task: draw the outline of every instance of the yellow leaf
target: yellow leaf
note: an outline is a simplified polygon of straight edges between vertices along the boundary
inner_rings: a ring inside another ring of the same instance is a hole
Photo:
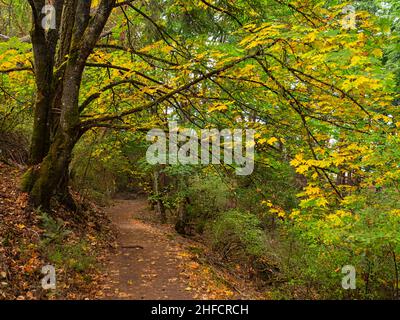
[[[309,166],[307,165],[303,165],[299,166],[296,170],[296,172],[300,174],[304,174],[309,168]]]
[[[317,206],[322,207],[326,207],[329,202],[328,202],[326,198],[322,197],[323,198],[319,198],[316,202]]]
[[[273,137],[267,141],[268,144],[272,146],[273,145],[277,142],[278,142],[278,139],[274,137]]]
[[[370,53],[374,56],[380,58],[382,58],[383,54],[382,50],[378,48],[375,49]]]
[[[226,111],[228,108],[229,107],[223,104],[218,104],[216,105],[215,105],[209,108],[208,112],[210,113],[216,111]]]
[[[296,167],[303,163],[304,162],[303,155],[299,154],[301,155],[296,155],[294,160],[293,158],[293,160],[289,163],[293,166]]]

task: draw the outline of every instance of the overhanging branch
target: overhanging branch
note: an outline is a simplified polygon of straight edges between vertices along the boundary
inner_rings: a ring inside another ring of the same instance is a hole
[[[132,109],[124,111],[117,115],[114,114],[94,119],[87,120],[81,123],[81,129],[90,128],[93,124],[101,122],[106,122],[111,121],[115,119],[120,119],[123,117],[146,110],[151,108],[161,103],[166,101],[170,98],[184,91],[189,89],[193,86],[203,81],[211,78],[229,69],[242,62],[255,57],[260,53],[256,51],[256,53],[246,56],[230,63],[218,69],[212,71],[201,76],[196,79],[191,81],[184,85],[160,97],[149,103],[139,107]]]
[[[6,69],[2,70],[0,68],[0,74],[6,74],[14,72],[27,71],[33,71],[33,68],[29,67],[17,67],[15,68]]]

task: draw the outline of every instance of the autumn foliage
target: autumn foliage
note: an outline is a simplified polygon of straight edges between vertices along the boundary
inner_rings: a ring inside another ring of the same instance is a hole
[[[100,0],[78,5],[75,1],[55,1],[58,17],[56,30],[40,30],[40,7],[45,1],[32,1],[27,6],[20,1],[9,5],[16,25],[7,26],[1,18],[6,35],[0,43],[0,133],[19,131],[31,140],[30,155],[22,182],[29,205],[49,211],[56,200],[76,210],[71,188],[90,199],[105,203],[117,192],[131,192],[146,195],[163,222],[174,223],[180,233],[198,237],[230,271],[240,264],[247,275],[259,280],[272,298],[327,298],[362,299],[399,297],[400,211],[399,203],[400,171],[399,135],[400,121],[398,93],[400,78],[398,14],[400,10],[397,1],[387,1],[388,8],[372,0],[354,4],[354,27],[343,25],[349,3],[342,1],[287,0],[217,1],[128,1]],[[233,166],[187,166],[149,165],[146,161],[146,132],[154,128],[167,130],[170,120],[195,130],[215,128],[255,129],[256,169],[250,177],[237,177]],[[353,265],[358,269],[356,291],[344,291],[340,284],[344,265]],[[33,15],[30,24],[17,20],[28,12]]]

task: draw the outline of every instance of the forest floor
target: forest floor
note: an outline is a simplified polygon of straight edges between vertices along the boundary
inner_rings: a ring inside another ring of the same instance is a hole
[[[156,222],[157,218],[154,212],[149,209],[147,201],[142,199],[134,200],[116,200],[113,206],[107,210],[117,232],[117,248],[111,251],[104,267],[105,271],[102,299],[166,300],[235,299],[263,298],[256,291],[248,287],[248,283],[238,283],[236,279],[230,279],[228,275],[201,261],[200,256],[204,249],[201,244],[177,234],[171,225],[161,225]]]
[[[0,300],[43,300],[54,299],[65,300],[96,299],[98,295],[99,285],[103,278],[102,273],[98,270],[105,260],[105,257],[115,242],[114,232],[111,228],[111,221],[104,212],[93,204],[88,204],[86,209],[78,212],[72,212],[55,203],[51,211],[47,214],[29,207],[28,196],[19,189],[21,177],[25,171],[23,167],[7,165],[0,161]],[[40,283],[43,277],[41,271],[42,267],[50,264],[56,267],[57,290],[51,291],[44,291]],[[79,203],[84,204],[77,194],[73,194]]]

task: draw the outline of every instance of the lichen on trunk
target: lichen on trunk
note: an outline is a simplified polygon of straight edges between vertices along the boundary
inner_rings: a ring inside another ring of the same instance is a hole
[[[67,189],[69,165],[71,161],[73,148],[77,140],[75,137],[68,137],[60,133],[52,144],[48,154],[43,161],[41,165],[30,193],[32,202],[37,207],[41,206],[43,209],[47,210],[50,206],[50,201],[53,196],[57,195],[64,198],[69,201],[69,197],[66,193]]]
[[[23,177],[22,188],[30,194],[32,204],[43,209],[48,209],[52,198],[56,195],[66,204],[73,207],[73,202],[68,191],[69,166],[71,161],[73,148],[83,133],[80,123],[79,95],[83,73],[88,58],[96,44],[115,5],[116,0],[102,0],[94,14],[90,15],[91,1],[68,1],[60,0],[55,3],[57,18],[57,24],[55,29],[45,30],[42,26],[42,1],[30,1],[33,19],[33,24],[31,36],[34,58],[34,66],[36,85],[35,119],[33,131],[30,158],[31,167]]]

